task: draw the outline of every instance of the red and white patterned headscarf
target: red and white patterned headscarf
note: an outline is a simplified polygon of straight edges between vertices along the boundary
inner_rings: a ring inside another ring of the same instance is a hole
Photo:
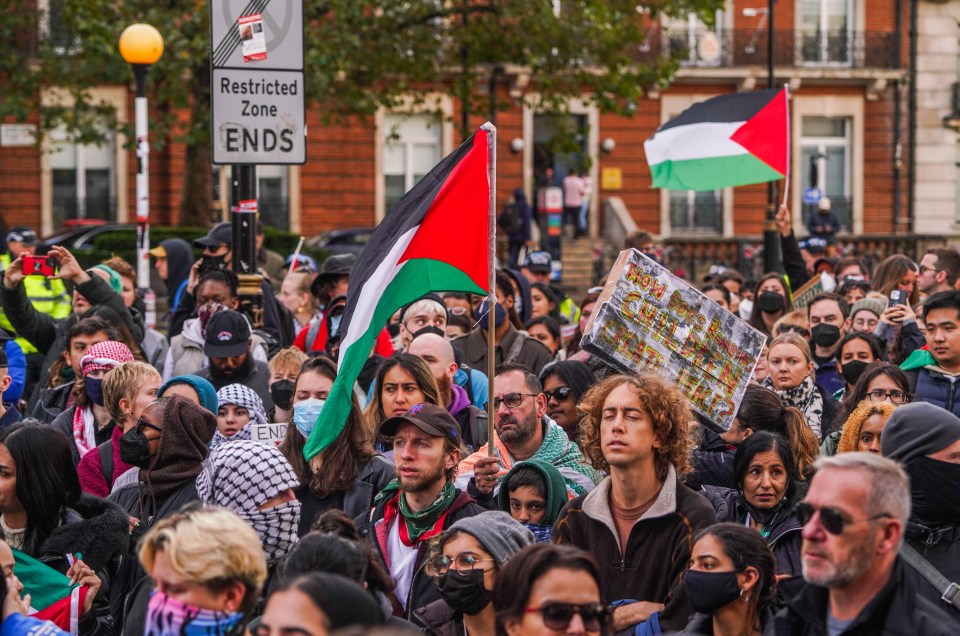
[[[134,362],[134,357],[128,346],[123,343],[115,341],[104,341],[91,346],[81,359],[81,372],[83,376],[95,370],[109,370],[125,362]]]

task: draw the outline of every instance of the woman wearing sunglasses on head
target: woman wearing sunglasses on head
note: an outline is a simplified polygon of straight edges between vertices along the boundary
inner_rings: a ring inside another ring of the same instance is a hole
[[[538,544],[522,550],[502,569],[494,587],[493,602],[496,613],[496,636],[553,636],[559,634],[609,634],[608,613],[600,591],[600,571],[590,553],[573,547],[550,544]]]
[[[691,604],[697,612],[680,636],[732,634],[754,636],[762,633],[776,592],[775,560],[762,537],[755,531],[738,524],[720,523],[701,531],[698,535],[691,554],[690,569],[684,574],[684,587]]]
[[[442,598],[414,612],[415,617],[426,627],[427,633],[443,636],[465,635],[470,636],[487,636],[494,633],[495,613],[492,601],[492,592],[501,567],[518,551],[535,541],[532,533],[506,513],[498,511],[490,511],[455,522],[441,537],[438,544],[439,553],[428,560],[425,566],[427,573],[435,578]]]

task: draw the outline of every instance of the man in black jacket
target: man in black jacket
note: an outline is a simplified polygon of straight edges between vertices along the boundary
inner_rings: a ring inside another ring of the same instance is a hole
[[[236,311],[225,309],[215,314],[210,318],[205,331],[204,353],[209,359],[209,366],[200,370],[197,375],[211,382],[217,391],[230,384],[241,384],[255,391],[263,402],[265,410],[269,412],[274,407],[269,388],[270,371],[267,364],[254,358],[250,350],[251,334],[247,320]]]
[[[959,633],[960,623],[943,608],[923,597],[905,574],[906,566],[898,556],[910,510],[910,490],[907,476],[895,462],[872,453],[856,452],[822,458],[816,462],[816,472],[804,501],[798,507],[798,514],[804,522],[802,556],[804,587],[765,627],[767,636],[801,636],[825,634],[851,636],[887,634],[921,634],[935,636]]]
[[[430,552],[429,539],[437,537],[459,519],[474,516],[485,511],[470,496],[454,487],[453,481],[461,454],[461,432],[457,423],[444,407],[421,403],[413,406],[403,415],[387,419],[380,425],[379,434],[393,437],[395,465],[398,477],[383,490],[370,514],[356,519],[361,535],[368,537],[376,548],[396,585],[393,601],[396,615],[411,620],[413,611],[441,598],[436,584],[424,571],[423,566]]]

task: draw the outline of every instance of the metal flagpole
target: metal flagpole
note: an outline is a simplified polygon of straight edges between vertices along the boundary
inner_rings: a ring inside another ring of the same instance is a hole
[[[480,128],[487,132],[488,154],[489,209],[488,252],[488,287],[489,294],[487,307],[488,311],[488,327],[487,331],[488,357],[487,371],[488,377],[488,401],[487,405],[488,417],[488,455],[492,457],[495,453],[494,435],[495,429],[495,413],[491,410],[494,400],[495,338],[495,307],[497,302],[496,293],[496,135],[497,129],[492,123],[487,122]]]
[[[790,174],[791,170],[792,152],[792,136],[790,116],[790,98],[789,83],[785,83],[784,87],[786,103],[786,117],[787,133],[788,137],[787,142],[787,168],[785,177],[784,190],[782,202],[783,207],[787,205],[788,196],[791,176]]]

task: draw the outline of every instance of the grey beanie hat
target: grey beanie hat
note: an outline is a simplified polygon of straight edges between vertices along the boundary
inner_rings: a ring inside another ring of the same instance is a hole
[[[447,532],[462,531],[467,533],[477,539],[484,548],[495,560],[498,566],[501,566],[523,547],[534,543],[534,536],[530,530],[512,518],[508,513],[500,511],[487,511],[475,516],[462,519],[453,524]]]
[[[879,298],[864,298],[855,302],[852,307],[849,314],[850,318],[854,317],[856,313],[862,310],[868,310],[879,318],[887,308],[887,301]]]
[[[881,450],[884,457],[906,464],[918,457],[928,455],[939,451],[960,439],[960,419],[949,411],[925,402],[914,402],[897,408],[886,422],[881,438]]]

